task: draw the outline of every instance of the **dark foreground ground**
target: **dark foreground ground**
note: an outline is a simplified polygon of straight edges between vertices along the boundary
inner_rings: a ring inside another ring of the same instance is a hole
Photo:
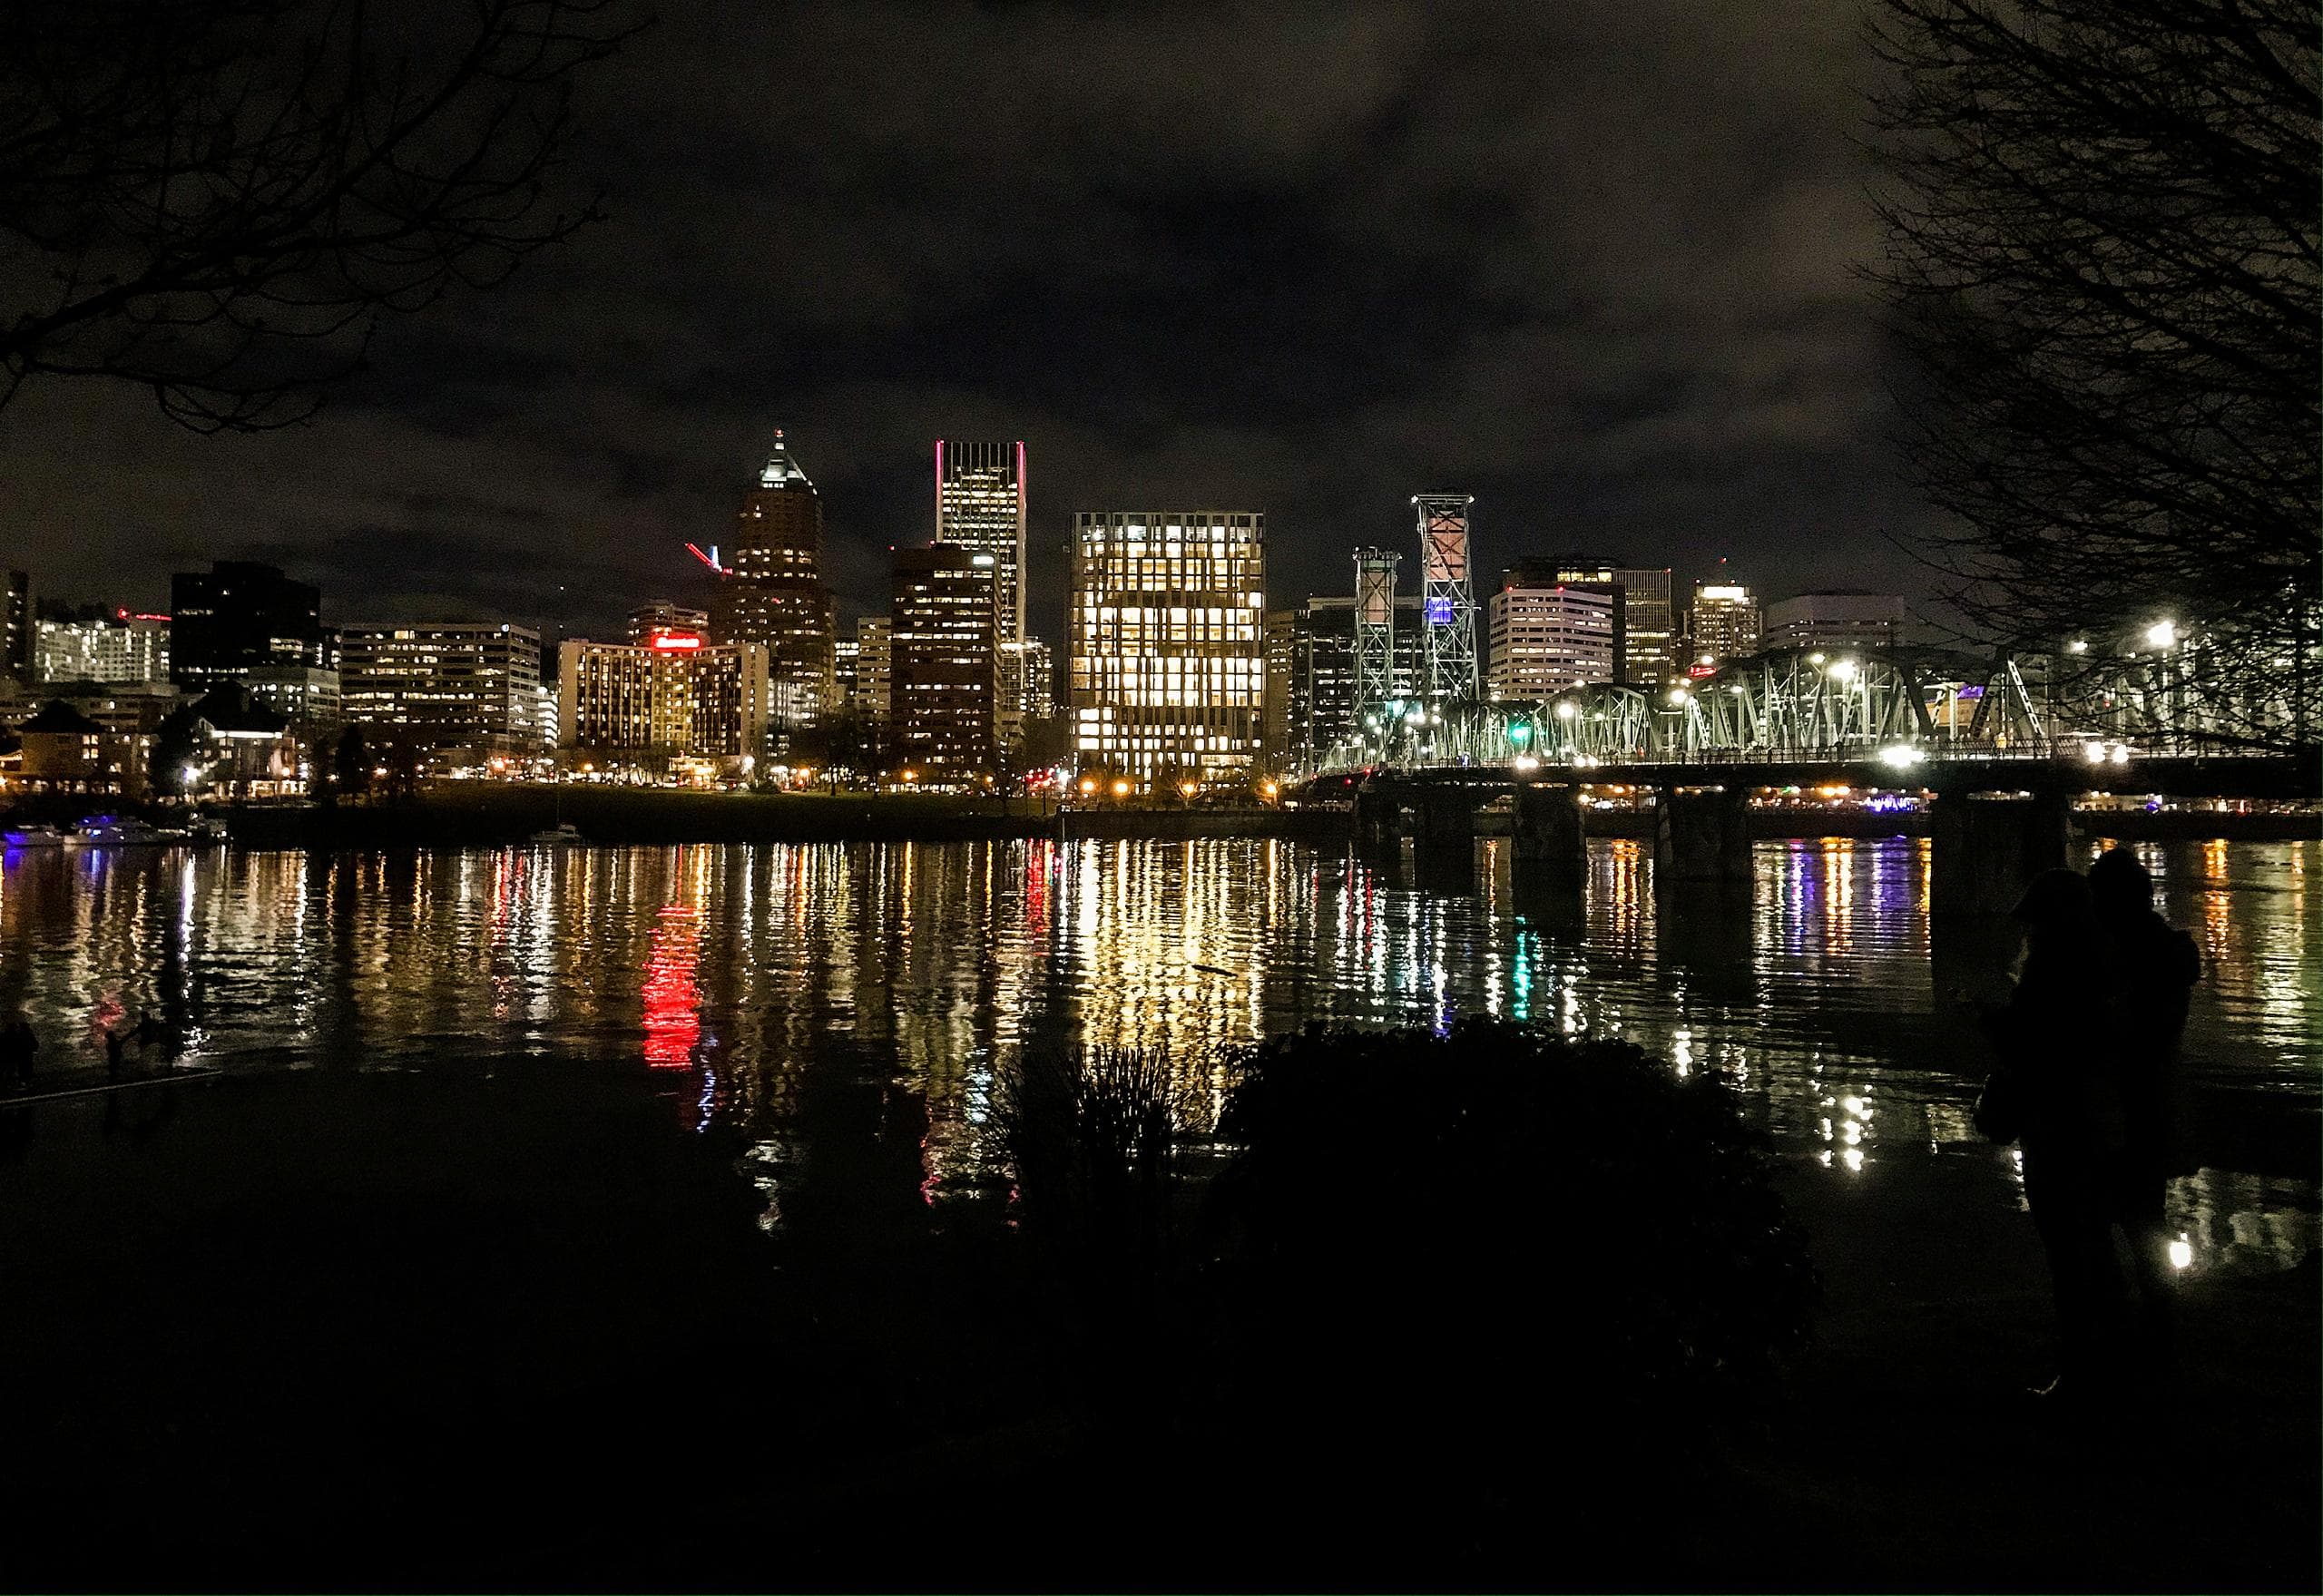
[[[1607,1519],[1573,1512],[1602,1459],[1572,1455],[1573,1492],[1471,1512],[1436,1458],[1362,1459],[1371,1488],[1335,1498],[1302,1489],[1295,1447],[1253,1448],[1227,1415],[1136,1398],[1174,1353],[1118,1326],[1123,1355],[1103,1400],[1056,1376],[1064,1315],[1019,1269],[994,1214],[932,1215],[914,1192],[922,1124],[872,1080],[827,1094],[809,1163],[782,1172],[785,1240],[760,1229],[760,1196],[732,1174],[739,1146],[681,1131],[678,1109],[628,1075],[524,1070],[490,1079],[296,1076],[183,1084],[13,1111],[0,1167],[1,1581],[13,1588],[1006,1587],[2315,1590],[2318,1581],[2318,1282],[2313,1262],[2281,1277],[2199,1279],[2184,1295],[2191,1378],[2181,1427],[2093,1432],[2057,1422],[2015,1394],[2040,1368],[2047,1307],[2037,1250],[1971,1157],[1843,1176],[1802,1164],[1785,1177],[1827,1282],[1820,1342],[1779,1431],[1764,1444],[1594,1484],[1629,1507]],[[1554,1290],[1554,1226],[1544,1227],[1544,1312],[1587,1312]],[[1556,1454],[1560,1436],[1524,1435],[1511,1449]],[[862,1190],[897,1194],[867,1213]]]

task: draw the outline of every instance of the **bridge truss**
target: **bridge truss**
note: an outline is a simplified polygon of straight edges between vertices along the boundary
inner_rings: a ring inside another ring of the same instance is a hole
[[[1442,722],[1399,739],[1351,739],[1328,751],[1322,769],[1345,769],[1369,763],[1498,765],[1530,757],[1544,763],[1592,761],[1610,763],[1737,758],[1780,760],[1846,759],[1895,745],[1997,752],[2044,745],[2052,732],[2014,665],[1940,650],[1905,648],[1846,653],[1783,649],[1734,661],[1687,688],[1663,692],[1612,683],[1574,688],[1543,702],[1446,706]]]

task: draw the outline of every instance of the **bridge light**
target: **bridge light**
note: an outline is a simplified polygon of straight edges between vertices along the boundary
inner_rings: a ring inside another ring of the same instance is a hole
[[[1425,723],[1426,720],[1426,714],[1421,710],[1414,709],[1404,717],[1407,725],[1417,726]]]
[[[2102,742],[2091,742],[2085,746],[2085,757],[2091,764],[2103,764],[2107,758],[2106,745]]]
[[[1684,687],[1672,687],[1667,694],[1667,700],[1672,707],[1682,707],[1691,701],[1691,695]]]
[[[1577,718],[1581,711],[1578,704],[1572,700],[1566,700],[1558,701],[1554,708],[1554,713],[1558,719],[1570,721]]]
[[[1529,755],[1520,755],[1513,760],[1514,768],[1520,772],[1532,772],[1539,768],[1540,762],[1538,759]]]
[[[1533,729],[1529,721],[1520,720],[1511,722],[1506,729],[1505,735],[1510,741],[1521,748],[1529,742],[1533,734]]]
[[[1881,763],[1898,769],[1906,769],[1922,762],[1926,756],[1922,749],[1910,744],[1894,744],[1880,749],[1876,756]]]
[[[2064,647],[2069,654],[2077,655],[2085,653],[2088,645],[2085,640],[2076,639],[2068,641]]]
[[[1843,658],[1832,662],[1828,669],[1828,674],[1834,679],[1843,682],[1852,681],[1858,673],[1858,667],[1853,660]]]
[[[2151,625],[2143,634],[2146,646],[2156,649],[2165,650],[2174,645],[2178,640],[2177,629],[2172,620],[2162,619]]]
[[[2112,749],[2111,754],[2111,762],[2116,765],[2125,765],[2130,761],[2131,751],[2127,744],[2116,744]]]
[[[1826,655],[1819,651],[1808,654],[1808,660],[1810,664],[1819,666],[1825,663]]]

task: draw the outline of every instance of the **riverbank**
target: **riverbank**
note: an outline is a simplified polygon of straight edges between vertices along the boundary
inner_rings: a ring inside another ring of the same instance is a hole
[[[0,1164],[1,1391],[15,1423],[0,1470],[15,1518],[5,1559],[17,1586],[779,1587],[1352,1586],[1429,1577],[1441,1587],[2313,1589],[2317,1581],[2317,1294],[2313,1258],[2292,1275],[2192,1280],[2184,1296],[2191,1395],[2180,1427],[2133,1444],[2062,1424],[2015,1394],[2044,1373],[2047,1301],[2040,1258],[1998,1154],[1980,1146],[1876,1160],[1856,1175],[1789,1160],[1779,1179],[1826,1282],[1820,1340],[1768,1444],[1724,1460],[1681,1460],[1696,1483],[1637,1482],[1652,1536],[1609,1546],[1560,1541],[1483,1562],[1457,1523],[1444,1524],[1426,1570],[1380,1565],[1374,1527],[1309,1521],[1223,1450],[1231,1415],[1159,1415],[1133,1434],[1099,1429],[1047,1374],[1054,1320],[1027,1280],[995,1203],[926,1207],[916,1186],[926,1124],[872,1060],[835,1056],[805,1087],[777,1243],[753,1222],[763,1198],[734,1172],[740,1144],[688,1131],[691,1106],[633,1073],[537,1067],[449,1075],[297,1075],[181,1086],[109,1123],[93,1103],[26,1110]]]

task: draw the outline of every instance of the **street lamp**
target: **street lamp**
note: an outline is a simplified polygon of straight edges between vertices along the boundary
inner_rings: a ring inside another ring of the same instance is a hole
[[[1842,658],[1831,663],[1828,673],[1834,679],[1843,682],[1851,681],[1857,675],[1858,668],[1855,661],[1850,659]]]
[[[2167,618],[2158,621],[2147,628],[2143,635],[2144,643],[2149,647],[2159,650],[2166,650],[2173,646],[2178,640],[2178,632],[2174,622]]]
[[[1581,712],[1578,704],[1569,699],[1556,702],[1554,712],[1558,719],[1569,721],[1577,718]]]

